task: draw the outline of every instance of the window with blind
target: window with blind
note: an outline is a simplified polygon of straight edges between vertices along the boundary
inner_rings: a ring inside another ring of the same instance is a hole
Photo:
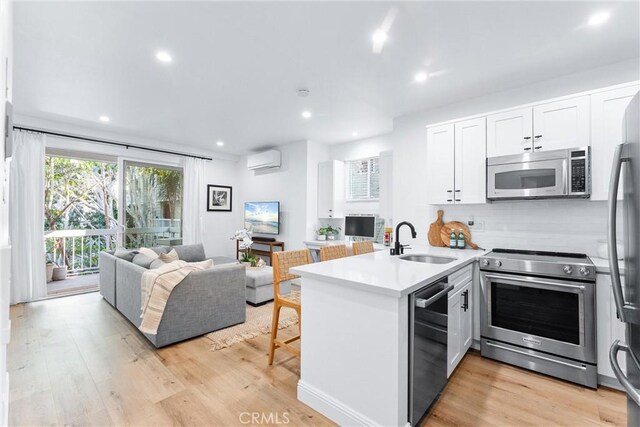
[[[363,200],[377,200],[379,197],[379,157],[373,157],[371,158],[356,160],[348,162],[348,191],[347,198],[352,201]]]

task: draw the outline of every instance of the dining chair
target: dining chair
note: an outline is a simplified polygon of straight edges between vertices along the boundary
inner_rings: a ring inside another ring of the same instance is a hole
[[[348,256],[347,248],[346,245],[332,245],[328,246],[320,248],[320,261],[327,261],[335,259],[343,258]]]
[[[373,241],[363,241],[361,242],[354,242],[352,245],[353,255],[357,255],[375,252],[374,251]]]
[[[284,340],[280,340],[277,338],[280,311],[284,307],[292,308],[297,312],[300,331],[301,331],[301,305],[299,298],[296,298],[289,294],[283,295],[280,292],[280,283],[284,281],[293,280],[301,276],[290,273],[288,269],[298,266],[311,263],[310,253],[308,249],[303,250],[287,251],[274,252],[273,256],[273,266],[274,307],[270,340],[268,365],[272,365],[276,348],[282,348],[300,357],[300,350],[290,344],[295,341],[301,339],[301,332],[295,336]]]

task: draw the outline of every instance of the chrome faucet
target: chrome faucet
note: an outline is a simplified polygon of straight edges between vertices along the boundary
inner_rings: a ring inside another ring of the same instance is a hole
[[[391,255],[399,255],[404,253],[404,248],[409,246],[407,245],[401,245],[399,239],[399,231],[401,226],[406,225],[410,228],[413,240],[418,236],[413,225],[407,221],[403,221],[396,225],[396,240],[394,248],[392,251]]]

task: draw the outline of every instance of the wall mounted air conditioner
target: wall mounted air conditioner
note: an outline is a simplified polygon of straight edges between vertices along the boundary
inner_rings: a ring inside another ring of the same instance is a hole
[[[267,151],[247,156],[247,168],[250,170],[260,170],[274,168],[279,168],[281,165],[281,153],[276,150],[269,150]]]

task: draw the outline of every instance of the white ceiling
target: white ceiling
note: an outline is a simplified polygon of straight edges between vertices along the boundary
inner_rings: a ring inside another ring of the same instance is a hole
[[[215,140],[225,140],[224,152],[239,154],[262,147],[304,139],[334,143],[390,132],[396,116],[639,56],[639,2],[420,2],[394,3],[372,2],[135,2],[45,2],[15,3],[14,70],[14,101],[16,113],[120,133],[216,150]],[[371,36],[393,5],[398,12],[381,55],[372,54]],[[610,10],[611,20],[598,29],[585,25],[592,12]],[[154,57],[159,48],[171,52],[174,62],[161,65]],[[432,74],[424,84],[413,83],[413,75],[422,68]],[[309,88],[309,98],[297,97],[297,88]],[[305,121],[300,115],[305,108],[313,113],[313,118]],[[108,125],[97,121],[102,114],[112,118]]]

